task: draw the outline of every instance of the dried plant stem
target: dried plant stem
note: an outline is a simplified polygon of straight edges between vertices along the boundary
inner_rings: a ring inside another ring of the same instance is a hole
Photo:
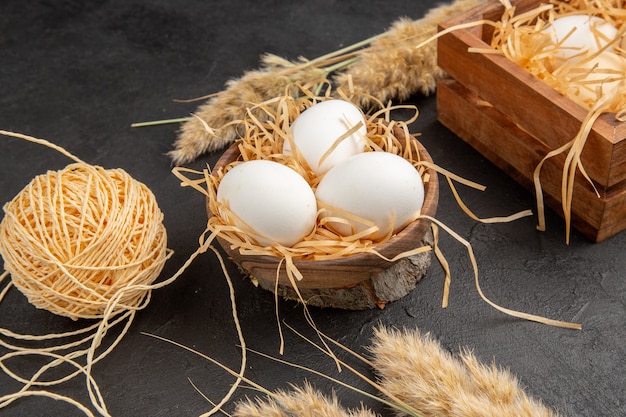
[[[184,118],[167,119],[163,120],[151,121],[143,122],[139,122],[131,124],[131,127],[143,127],[159,125],[176,123],[180,123],[188,121],[191,117],[182,117]]]
[[[311,60],[305,61],[304,63],[282,72],[286,75],[292,72],[301,70],[310,67],[325,68],[327,73],[329,73],[337,69],[330,68],[329,65],[336,62],[342,62],[352,58],[358,56],[360,52],[354,52],[367,47],[373,42],[388,35],[385,33],[381,33],[348,46],[321,56]]]

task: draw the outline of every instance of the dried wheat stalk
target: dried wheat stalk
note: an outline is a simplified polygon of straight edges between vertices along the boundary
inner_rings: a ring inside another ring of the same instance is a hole
[[[437,35],[437,25],[481,3],[485,0],[457,0],[451,3],[434,8],[421,19],[415,20],[401,18],[392,24],[391,28],[387,30],[386,35],[373,41],[369,47],[359,54],[359,60],[333,78],[338,85],[346,85],[351,82],[353,86],[352,92],[358,99],[358,104],[365,108],[375,105],[377,100],[384,103],[390,100],[404,100],[415,94],[420,93],[427,95],[435,91],[436,81],[446,74],[437,65],[436,42],[429,42],[419,48],[415,46]]]
[[[384,393],[397,416],[448,417],[483,417],[504,416],[527,417],[560,417],[559,413],[548,408],[525,392],[514,375],[494,364],[484,365],[466,348],[462,349],[458,357],[443,349],[439,343],[428,333],[424,334],[417,330],[393,330],[382,326],[374,329],[374,336],[369,348],[372,359],[360,358],[372,367],[379,376],[379,380],[371,383]],[[237,405],[233,417],[258,417],[262,416],[279,417],[305,416],[344,417],[377,417],[374,413],[363,406],[357,410],[344,410],[336,396],[327,397],[306,384],[301,388],[295,387],[290,391],[281,390],[268,394],[265,399],[247,399]]]
[[[374,341],[370,347],[373,357],[373,367],[380,376],[380,385],[388,392],[412,407],[419,414],[432,417],[503,416],[530,417],[559,417],[558,413],[547,408],[539,401],[532,398],[526,394],[515,377],[508,371],[500,368],[493,364],[489,366],[483,364],[467,349],[463,350],[457,358],[442,348],[439,343],[428,334],[422,334],[416,330],[397,331],[382,327],[375,329]]]
[[[270,54],[263,55],[260,69],[247,72],[240,78],[229,81],[224,89],[199,107],[193,117],[184,122],[172,151],[168,153],[176,166],[192,161],[202,154],[218,150],[234,142],[241,134],[241,121],[247,118],[247,110],[255,105],[287,93],[298,95],[297,85],[309,84],[334,73],[334,83],[350,87],[355,103],[367,107],[393,100],[403,100],[416,93],[428,94],[434,91],[436,80],[445,75],[436,63],[436,42],[430,42],[420,48],[415,47],[436,34],[439,23],[478,4],[485,0],[456,0],[452,3],[439,6],[430,11],[424,18],[413,21],[406,18],[399,19],[388,31],[356,44],[355,48],[344,54],[328,54],[333,58],[309,61],[302,59],[295,63]],[[261,111],[255,117],[264,118]]]
[[[169,154],[175,164],[179,165],[192,161],[203,153],[216,151],[233,142],[243,134],[243,124],[238,123],[246,118],[248,109],[269,99],[287,94],[297,94],[297,85],[302,84],[323,78],[325,74],[324,70],[314,67],[308,67],[285,75],[283,71],[298,65],[273,55],[262,56],[263,68],[247,72],[239,79],[229,81],[224,90],[199,107],[192,118],[183,123],[174,149]],[[255,117],[262,121],[265,117],[265,113],[261,110],[252,110]]]

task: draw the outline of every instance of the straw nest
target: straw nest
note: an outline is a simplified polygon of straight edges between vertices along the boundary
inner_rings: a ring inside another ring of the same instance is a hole
[[[587,1],[583,0],[565,2],[554,0],[525,13],[515,14],[515,7],[508,8],[501,21],[496,23],[496,28],[491,43],[493,48],[584,108],[589,110],[626,115],[626,77],[624,70],[626,63],[625,58],[619,65],[614,62],[597,59],[610,52],[626,58],[626,16],[621,2],[610,0]],[[549,34],[557,19],[570,16],[595,17],[616,29],[616,38],[607,38],[607,34],[595,24],[590,24],[589,28],[598,46],[597,50],[578,49],[567,43],[581,28],[572,27],[570,32],[558,41]]]
[[[437,207],[439,187],[435,170],[427,169],[421,174],[426,178],[424,203],[421,212],[422,217],[412,222],[396,234],[376,243],[360,239],[350,239],[353,246],[347,248],[341,237],[330,235],[328,230],[317,232],[308,240],[299,244],[310,249],[293,260],[294,266],[304,278],[297,282],[299,292],[309,305],[350,309],[382,308],[389,302],[399,299],[412,290],[427,271],[431,263],[430,245],[434,245],[434,238],[430,228],[430,221],[425,216],[434,217]],[[255,283],[267,290],[278,291],[283,298],[295,299],[299,298],[285,270],[281,268],[282,258],[266,249],[258,253],[241,252],[240,248],[244,243],[242,237],[235,234],[228,240],[218,235],[217,240],[228,255]],[[401,142],[406,140],[403,130],[397,126],[390,132],[385,133],[387,126],[383,119],[370,122],[370,133],[386,134]],[[226,151],[214,167],[215,173],[235,162],[242,156],[236,143]],[[416,151],[414,159],[427,163],[433,163],[424,147],[411,136],[407,141]],[[322,236],[331,236],[331,240],[322,240]],[[215,216],[208,207],[209,216]],[[231,244],[237,238],[239,243]],[[399,259],[391,260],[399,255]]]
[[[438,191],[436,174],[432,167],[432,161],[420,143],[408,132],[407,123],[390,120],[391,107],[366,116],[367,133],[365,138],[368,152],[390,152],[401,156],[413,164],[422,177],[426,190],[425,203],[419,218],[397,234],[389,235],[378,241],[369,240],[358,234],[351,236],[340,236],[318,221],[314,230],[301,241],[290,247],[278,245],[264,247],[259,245],[243,230],[232,224],[229,209],[216,200],[217,189],[223,176],[233,167],[243,162],[255,159],[267,159],[279,162],[290,167],[301,174],[314,190],[321,178],[312,172],[299,154],[286,155],[281,152],[284,141],[291,140],[289,126],[301,112],[317,103],[330,97],[317,97],[312,95],[296,99],[288,95],[259,105],[268,115],[268,120],[262,121],[252,117],[242,122],[245,126],[246,135],[227,151],[210,173],[205,171],[207,206],[209,216],[208,227],[217,237],[221,245],[239,265],[256,264],[252,279],[266,281],[272,287],[278,284],[293,288],[318,288],[347,287],[367,279],[373,271],[382,271],[401,259],[426,253],[430,256],[432,237],[427,243],[421,242],[430,231],[430,218],[436,211]],[[245,273],[251,274],[251,268],[244,266]]]
[[[281,256],[287,254],[293,259],[306,260],[316,260],[337,258],[352,255],[359,252],[371,252],[373,247],[380,244],[392,236],[388,236],[376,242],[364,239],[359,235],[341,237],[322,225],[318,224],[315,231],[298,243],[288,248],[278,245],[267,247],[261,247],[252,240],[245,231],[233,226],[229,219],[228,208],[217,201],[216,196],[220,181],[229,170],[242,162],[259,159],[272,160],[288,166],[300,174],[314,190],[322,177],[315,175],[298,152],[288,155],[282,153],[283,143],[291,138],[290,125],[301,112],[319,102],[332,98],[309,96],[296,99],[289,96],[284,96],[259,105],[270,115],[268,121],[261,121],[253,117],[242,121],[246,126],[245,136],[237,142],[238,157],[227,164],[217,166],[206,177],[208,208],[212,216],[209,222],[210,229],[221,231],[220,236],[243,252]],[[386,108],[370,115],[366,115],[366,152],[384,151],[394,153],[401,156],[413,164],[420,173],[425,184],[431,181],[430,165],[420,159],[420,145],[408,131],[407,122],[392,121],[390,115],[393,108]]]

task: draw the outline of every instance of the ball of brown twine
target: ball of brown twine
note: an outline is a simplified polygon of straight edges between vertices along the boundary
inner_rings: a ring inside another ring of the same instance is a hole
[[[116,295],[115,310],[105,314],[114,314],[139,307],[150,291],[149,285],[158,277],[168,257],[166,229],[162,223],[163,215],[152,192],[143,184],[135,180],[122,169],[109,169],[76,162],[59,171],[50,171],[33,179],[15,198],[4,206],[5,216],[0,225],[0,252],[14,284],[34,306],[74,319],[83,318],[102,318],[110,299]]]

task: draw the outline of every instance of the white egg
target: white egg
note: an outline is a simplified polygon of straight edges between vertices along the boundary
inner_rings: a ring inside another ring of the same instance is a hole
[[[566,94],[578,102],[582,101],[587,107],[591,108],[597,101],[601,97],[613,97],[619,94],[624,94],[623,90],[626,83],[623,78],[626,73],[626,57],[610,52],[604,52],[574,69],[579,72],[570,74],[571,81]],[[588,73],[582,72],[579,71],[588,71]]]
[[[304,178],[291,168],[277,162],[266,160],[253,160],[239,164],[227,172],[220,182],[217,192],[217,201],[227,206],[240,220],[234,224],[246,231],[251,231],[250,236],[263,246],[271,246],[276,243],[286,246],[292,246],[312,231],[316,223],[317,207],[314,192]]]
[[[391,231],[397,232],[418,216],[424,202],[424,186],[420,174],[410,162],[398,155],[382,151],[378,152],[366,152],[352,157],[338,164],[329,170],[321,180],[316,190],[319,206],[337,208],[336,212],[323,212],[323,216],[340,216],[340,210],[373,222],[380,229],[367,237],[374,240],[380,239]],[[349,215],[344,217],[349,223],[329,222],[328,227],[341,235],[346,236],[364,231],[369,227],[360,222],[348,219]]]
[[[360,109],[348,101],[334,99],[317,103],[304,111],[293,121],[291,128],[294,142],[300,152],[313,172],[317,175],[322,175],[339,162],[349,157],[364,151],[365,145],[363,138],[366,134],[366,121]],[[320,164],[320,160],[339,138],[359,123],[361,124],[357,131],[340,142],[336,148]],[[285,141],[283,153],[288,155],[292,153],[290,143]]]
[[[557,55],[565,59],[569,59],[575,55],[581,54],[581,52],[595,52],[616,38],[618,32],[617,28],[603,19],[595,16],[579,15],[571,15],[558,18],[554,20],[552,25],[546,28],[551,34],[555,43],[560,43],[559,51]],[[596,35],[595,31],[602,34],[606,39],[603,39]],[[614,47],[610,46],[607,50],[612,51]]]

